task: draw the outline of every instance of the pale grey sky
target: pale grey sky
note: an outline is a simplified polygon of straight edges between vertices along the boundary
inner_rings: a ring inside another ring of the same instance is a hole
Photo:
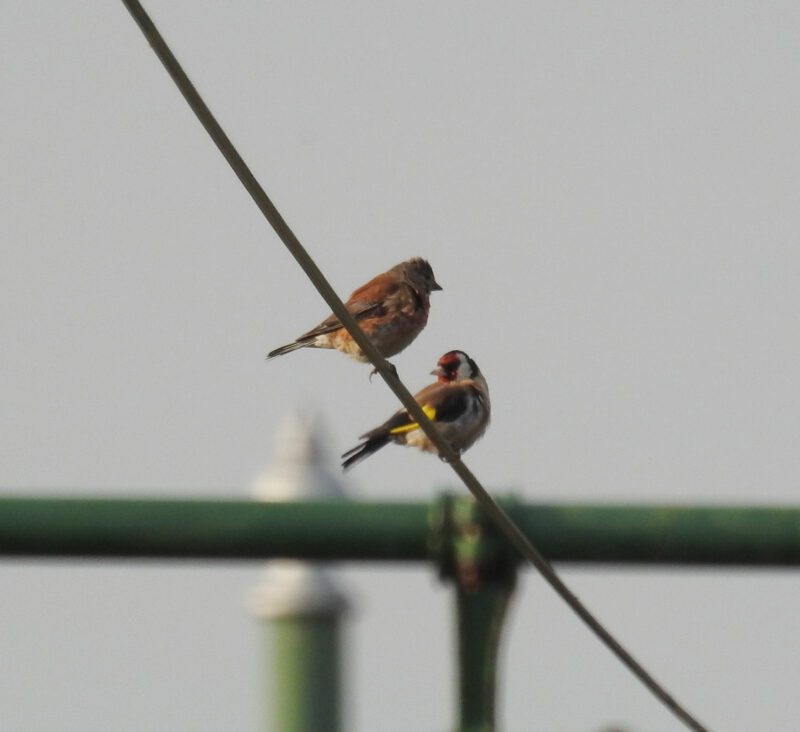
[[[290,224],[343,296],[372,275],[411,255],[427,256],[440,282],[427,330],[394,362],[411,390],[421,387],[440,353],[458,347],[475,357],[492,385],[493,425],[466,460],[488,486],[532,500],[780,504],[796,502],[800,472],[797,375],[800,254],[800,8],[794,3],[225,3],[152,0],[146,6],[210,105]],[[8,1],[0,25],[0,223],[3,243],[0,284],[0,487],[3,491],[240,497],[270,458],[274,434],[295,406],[317,411],[328,426],[330,461],[396,406],[390,392],[364,368],[334,353],[298,352],[267,365],[264,354],[323,318],[327,309],[271,231],[186,106],[121,3],[36,4]],[[4,562],[0,567],[0,728],[4,730],[257,730],[263,681],[259,629],[243,608],[243,596],[258,580],[259,565],[155,565]],[[795,572],[563,569],[572,587],[673,692],[716,731],[796,730],[800,588]],[[346,568],[341,574],[359,609],[349,628],[349,730],[445,730],[452,720],[452,632],[447,594],[430,569]],[[503,653],[501,715],[507,732],[597,730],[617,722],[633,732],[666,732],[678,726],[531,573],[522,580]],[[346,476],[355,497],[426,499],[456,483],[448,468],[429,456],[387,448]]]

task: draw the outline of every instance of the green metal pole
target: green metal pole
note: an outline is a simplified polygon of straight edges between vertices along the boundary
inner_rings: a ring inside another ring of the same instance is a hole
[[[303,500],[268,503],[251,500],[187,499],[160,499],[0,496],[0,555],[36,557],[101,557],[177,559],[261,559],[284,558],[334,560],[426,561],[428,504],[403,502],[356,502],[329,499]]]
[[[496,728],[497,665],[502,630],[515,585],[516,575],[516,557],[505,539],[472,498],[444,496],[433,516],[432,547],[439,557],[442,576],[454,582],[458,657],[458,732],[493,732]]]
[[[283,732],[340,732],[342,716],[341,701],[341,624],[347,609],[346,600],[325,572],[310,564],[287,561],[275,561],[265,571],[261,582],[250,595],[249,608],[264,623],[264,641],[271,673],[268,677],[272,683],[265,696],[270,703],[265,707],[265,730],[279,730]]]
[[[459,730],[463,732],[494,732],[496,720],[497,668],[500,637],[512,591],[506,584],[490,581],[479,589],[467,590],[459,586],[456,591],[456,608],[459,664],[458,683]]]
[[[265,729],[283,732],[340,732],[342,722],[340,625],[349,605],[328,570],[312,563],[286,559],[269,562],[259,584],[250,596],[250,608],[264,622],[268,657],[272,670],[272,701],[265,718]],[[293,414],[278,433],[272,467],[257,478],[253,487],[255,497],[273,506],[289,500],[299,501],[325,498],[336,504],[346,503],[339,476],[326,468],[317,426],[313,420]]]
[[[286,732],[339,732],[341,721],[339,680],[342,674],[336,671],[341,666],[339,623],[335,617],[321,617],[316,619],[300,618],[287,618],[274,621],[271,634],[274,683],[273,714],[274,724],[268,721],[266,729],[274,729]]]
[[[267,504],[250,500],[78,498],[0,496],[0,556],[79,558],[124,558],[249,560],[287,557],[312,560],[423,561],[430,559],[427,503],[314,500]],[[513,507],[513,518],[551,562],[731,566],[800,566],[800,507],[775,507],[576,505],[519,505]]]

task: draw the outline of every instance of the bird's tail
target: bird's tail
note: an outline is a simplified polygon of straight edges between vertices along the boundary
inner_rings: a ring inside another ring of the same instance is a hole
[[[383,435],[367,439],[358,445],[344,453],[341,457],[344,458],[342,465],[343,470],[346,470],[367,457],[376,452],[387,444],[390,440],[389,435]]]
[[[295,341],[275,349],[268,353],[266,358],[269,359],[286,354],[304,347],[312,345],[312,341]]]

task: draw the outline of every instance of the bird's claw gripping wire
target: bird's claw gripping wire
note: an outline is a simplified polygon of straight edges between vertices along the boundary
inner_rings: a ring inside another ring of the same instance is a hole
[[[386,360],[386,364],[389,370],[395,378],[399,378],[397,370],[395,366],[390,362]],[[369,378],[370,383],[371,383],[373,376],[379,372],[379,370],[376,366],[370,373]]]

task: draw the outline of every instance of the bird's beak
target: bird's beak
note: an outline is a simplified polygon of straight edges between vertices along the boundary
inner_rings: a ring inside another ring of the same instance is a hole
[[[439,285],[439,284],[434,281],[431,287],[431,291],[440,291],[444,289]]]
[[[438,377],[439,376],[444,376],[445,372],[443,368],[439,367],[430,372],[430,374]]]

